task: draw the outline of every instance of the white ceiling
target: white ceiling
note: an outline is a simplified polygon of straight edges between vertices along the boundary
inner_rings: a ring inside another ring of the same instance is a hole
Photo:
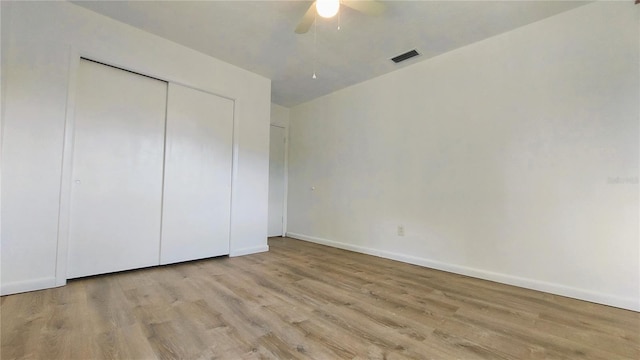
[[[570,1],[384,1],[387,9],[380,17],[370,17],[343,6],[340,14],[341,30],[337,31],[338,17],[329,20],[318,18],[317,29],[317,50],[315,46],[313,26],[307,34],[299,35],[294,33],[295,27],[311,3],[307,1],[73,1],[78,5],[186,46],[219,59],[272,79],[272,102],[290,107],[406,66],[582,5],[587,2]],[[396,65],[388,59],[415,48],[421,56]],[[313,80],[314,63],[317,79]]]

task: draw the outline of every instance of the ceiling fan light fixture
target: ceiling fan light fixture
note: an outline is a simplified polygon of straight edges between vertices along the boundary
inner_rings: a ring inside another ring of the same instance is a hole
[[[316,0],[316,9],[319,16],[326,18],[330,18],[334,16],[338,13],[340,5],[340,0]]]

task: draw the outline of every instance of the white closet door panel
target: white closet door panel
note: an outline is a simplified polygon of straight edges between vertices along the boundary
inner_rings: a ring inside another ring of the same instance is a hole
[[[163,209],[161,252],[161,263],[164,264],[229,254],[232,151],[233,114],[233,101],[200,91],[169,83]]]
[[[73,180],[71,198],[68,261],[68,278],[98,274],[155,265],[159,264],[163,161],[163,150],[167,84],[161,81],[89,61],[81,60],[79,67],[74,133]]]
[[[270,126],[269,181],[269,202],[268,225],[268,236],[283,236],[283,218],[285,187],[284,188],[285,168],[285,153],[286,149],[285,142],[285,129],[274,125]]]

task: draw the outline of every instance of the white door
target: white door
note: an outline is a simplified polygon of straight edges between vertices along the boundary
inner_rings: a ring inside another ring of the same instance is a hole
[[[232,156],[233,113],[234,102],[215,95],[170,83],[168,101],[165,170],[161,252],[161,264],[197,259],[229,254]]]
[[[269,180],[269,197],[268,220],[268,236],[283,236],[283,230],[284,191],[285,163],[285,128],[271,125],[270,130],[270,145]]]
[[[159,261],[164,135],[167,83],[161,81],[86,60],[80,60],[78,77],[74,129],[74,143],[69,233],[67,278],[72,278],[156,265]]]

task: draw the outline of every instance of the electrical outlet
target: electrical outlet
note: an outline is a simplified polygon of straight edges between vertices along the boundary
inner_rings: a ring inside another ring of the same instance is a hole
[[[397,230],[397,235],[400,236],[404,236],[405,234],[405,230],[403,225],[398,225]]]

